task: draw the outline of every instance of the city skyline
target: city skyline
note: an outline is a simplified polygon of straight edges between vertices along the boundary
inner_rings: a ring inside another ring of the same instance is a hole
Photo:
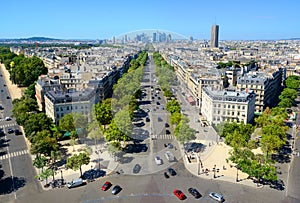
[[[118,36],[127,33],[138,30],[152,29],[157,30],[167,30],[183,35],[187,38],[191,36],[195,39],[210,39],[210,31],[211,25],[216,24],[220,25],[219,40],[258,40],[300,38],[300,29],[295,25],[299,16],[297,9],[300,3],[290,1],[280,4],[269,0],[262,2],[257,0],[249,2],[239,2],[235,0],[231,0],[225,4],[219,0],[214,1],[214,5],[209,2],[200,2],[192,0],[182,2],[166,1],[160,2],[155,0],[150,2],[141,2],[134,0],[129,3],[117,0],[106,2],[89,1],[84,4],[77,0],[60,2],[56,0],[42,3],[36,0],[33,0],[25,2],[23,1],[13,2],[6,1],[1,4],[3,9],[0,15],[2,19],[1,25],[0,38],[12,39],[17,38],[25,38],[37,36],[61,39],[110,39],[114,36]]]

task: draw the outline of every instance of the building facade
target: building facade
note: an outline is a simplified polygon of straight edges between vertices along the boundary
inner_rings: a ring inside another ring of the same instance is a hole
[[[211,44],[211,48],[218,48],[219,34],[219,25],[213,25],[211,29],[211,42],[210,40]]]
[[[273,107],[277,105],[278,101],[278,97],[280,94],[282,90],[282,82],[284,78],[284,68],[280,68],[275,71],[269,74],[265,72],[251,72],[237,78],[237,88],[241,91],[250,90],[252,90],[256,93],[255,111],[257,114],[261,114],[267,106],[268,107]]]
[[[241,92],[222,90],[215,90],[210,87],[203,87],[202,96],[202,106],[201,111],[202,115],[207,121],[210,125],[228,121],[229,123],[234,121],[240,123],[250,123],[254,120],[255,100],[256,94],[252,91],[245,92],[245,91]]]

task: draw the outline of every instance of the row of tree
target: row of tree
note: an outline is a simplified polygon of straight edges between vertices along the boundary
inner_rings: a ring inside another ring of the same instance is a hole
[[[26,87],[34,83],[38,78],[41,74],[47,74],[48,71],[44,64],[42,60],[37,57],[33,56],[34,57],[26,57],[22,54],[18,55],[15,54],[10,52],[9,48],[4,47],[0,47],[0,57],[1,61],[9,72],[10,74],[10,79],[13,83],[18,85],[19,86],[24,86]]]
[[[300,83],[300,76],[289,76],[285,82],[285,87],[280,96],[279,97],[280,101],[278,105],[280,107],[284,108],[288,108],[293,107],[291,106],[295,104],[295,100],[297,97],[297,91],[299,87]]]

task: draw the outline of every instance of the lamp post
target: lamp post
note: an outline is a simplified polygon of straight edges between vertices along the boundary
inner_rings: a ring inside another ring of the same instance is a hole
[[[238,165],[236,165],[237,172],[236,175],[236,182],[239,182],[238,175]]]
[[[61,179],[63,179],[63,174],[62,170],[60,170],[61,174]]]
[[[216,178],[216,165],[215,163],[213,170],[214,174],[214,178]]]

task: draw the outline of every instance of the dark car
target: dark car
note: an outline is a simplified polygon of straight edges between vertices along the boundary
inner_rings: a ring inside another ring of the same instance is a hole
[[[165,123],[165,127],[169,127],[169,124],[167,123]]]
[[[199,198],[202,196],[198,191],[198,190],[194,188],[190,188],[189,187],[188,192],[196,198],[198,199]]]
[[[106,181],[101,188],[104,192],[105,191],[109,189],[112,185],[111,182]]]
[[[169,177],[169,176],[167,172],[164,172],[164,176],[167,180]]]
[[[15,135],[20,135],[21,133],[19,129],[15,129],[14,131]]]
[[[167,146],[170,150],[171,149],[173,148],[173,144],[172,143],[168,143]]]
[[[150,118],[147,116],[146,118],[146,122],[150,122]]]
[[[8,99],[10,99],[10,96],[5,97]]]
[[[14,133],[14,132],[15,131],[10,128],[8,128],[7,131],[9,134]]]
[[[175,176],[177,174],[175,170],[172,168],[168,168],[168,172],[173,176]]]
[[[114,186],[114,188],[112,190],[112,194],[115,195],[119,193],[122,189],[119,185],[118,185]]]
[[[160,102],[157,101],[156,104],[159,105],[160,105]]]
[[[166,133],[166,134],[170,134],[170,132],[167,128]]]
[[[0,105],[0,110],[3,110],[4,109],[3,106]]]
[[[141,148],[142,153],[143,152],[146,152],[148,148],[147,146],[143,145]]]
[[[133,169],[133,173],[137,174],[138,173],[140,172],[141,168],[142,167],[138,164],[136,164]]]

